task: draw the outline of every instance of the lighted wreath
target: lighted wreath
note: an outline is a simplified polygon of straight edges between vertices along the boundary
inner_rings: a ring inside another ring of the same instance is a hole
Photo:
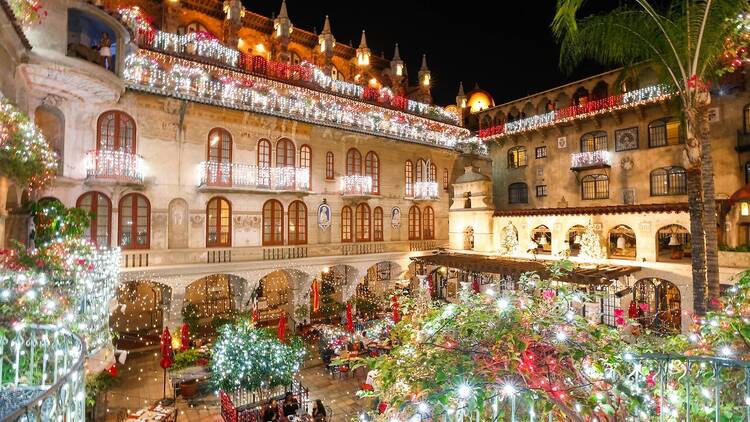
[[[39,129],[25,114],[21,112],[6,98],[0,98],[0,175],[12,179],[33,189],[42,187],[49,183],[54,175],[57,167],[57,159],[56,154],[51,148]]]
[[[294,339],[287,343],[282,343],[272,331],[257,328],[250,320],[240,320],[233,324],[227,324],[220,328],[220,334],[213,348],[211,364],[212,382],[215,387],[227,391],[235,391],[239,390],[256,391],[290,384],[303,363],[305,352],[302,342],[298,339]]]

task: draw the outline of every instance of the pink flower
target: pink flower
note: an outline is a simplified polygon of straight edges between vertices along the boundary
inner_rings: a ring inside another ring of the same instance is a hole
[[[646,382],[648,387],[654,387],[656,384],[655,380],[654,380],[656,373],[657,372],[652,370],[649,373],[646,377]]]
[[[614,311],[614,316],[616,317],[620,317],[620,318],[624,316],[624,310],[619,308],[616,308]]]
[[[625,319],[622,317],[615,317],[615,323],[617,326],[621,326],[625,324]]]
[[[639,306],[642,312],[648,312],[649,308],[649,307],[648,303],[639,303]]]
[[[556,292],[553,290],[545,290],[542,294],[542,296],[545,300],[550,301],[556,296]]]

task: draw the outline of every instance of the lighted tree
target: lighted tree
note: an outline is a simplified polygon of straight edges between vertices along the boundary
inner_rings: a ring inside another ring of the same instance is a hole
[[[596,232],[592,221],[589,221],[586,226],[585,230],[580,238],[580,245],[579,258],[590,260],[600,260],[604,258],[599,236]]]
[[[518,253],[519,249],[519,245],[518,234],[516,229],[514,225],[509,221],[506,226],[505,225],[501,231],[498,252],[502,255],[513,255]]]
[[[232,324],[226,324],[219,329],[219,336],[214,345],[211,362],[212,384],[217,388],[229,392],[240,390],[251,391],[260,391],[278,386],[289,385],[300,368],[305,354],[304,346],[298,338],[286,343],[279,342],[276,334],[266,329],[258,329],[251,321],[242,319]]]

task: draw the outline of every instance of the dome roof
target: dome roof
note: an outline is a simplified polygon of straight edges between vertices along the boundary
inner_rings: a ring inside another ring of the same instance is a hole
[[[478,172],[473,167],[469,166],[465,168],[465,173],[456,179],[455,183],[466,183],[480,181],[489,181],[491,180],[488,176]]]
[[[489,108],[494,106],[495,104],[493,99],[489,92],[479,88],[477,84],[473,90],[468,93],[467,98],[467,105],[470,109],[470,113],[475,113]]]

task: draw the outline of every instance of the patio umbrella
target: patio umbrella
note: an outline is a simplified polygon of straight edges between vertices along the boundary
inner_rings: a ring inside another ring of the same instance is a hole
[[[320,305],[319,288],[317,279],[313,281],[312,286],[312,310],[313,312],[317,312],[319,308]]]
[[[474,278],[472,282],[472,288],[475,294],[480,292],[480,286],[478,276],[474,276]]]
[[[166,397],[166,372],[168,368],[172,366],[173,360],[173,352],[171,342],[172,338],[167,326],[165,327],[163,332],[161,336],[161,356],[160,365],[163,369],[164,373],[163,396]]]
[[[258,311],[257,306],[254,306],[252,312],[252,321],[253,323],[257,323],[259,319],[259,315]]]
[[[285,341],[286,321],[286,316],[285,312],[283,312],[279,321],[278,330],[278,336],[279,340],[283,342]]]
[[[392,305],[393,319],[394,323],[398,323],[400,321],[399,306],[397,295],[392,298]]]
[[[354,330],[352,314],[352,310],[351,303],[347,303],[346,310],[346,328],[348,332],[353,332]]]
[[[187,323],[183,323],[181,327],[181,344],[180,351],[184,351],[188,349],[190,340],[189,339],[189,327]]]

